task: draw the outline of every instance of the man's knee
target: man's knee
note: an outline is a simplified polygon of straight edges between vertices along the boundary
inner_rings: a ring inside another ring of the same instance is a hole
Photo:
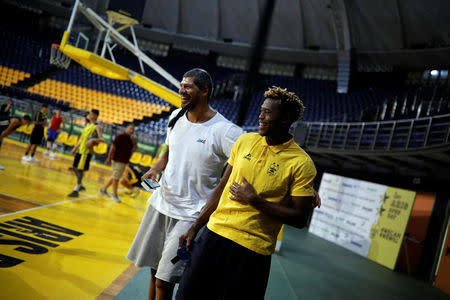
[[[156,280],[155,284],[156,288],[161,290],[161,289],[166,291],[174,287],[174,283],[167,282],[160,279],[156,278]]]

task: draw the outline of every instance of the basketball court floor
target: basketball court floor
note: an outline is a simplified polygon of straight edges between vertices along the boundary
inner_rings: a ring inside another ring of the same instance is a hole
[[[37,153],[38,163],[21,163],[26,144],[5,139],[0,152],[0,162],[5,168],[0,174],[0,300],[33,299],[74,299],[78,300],[101,299],[147,299],[149,272],[148,268],[136,269],[125,257],[145,210],[149,193],[141,192],[137,198],[130,198],[124,189],[118,193],[123,203],[117,203],[98,194],[101,184],[110,173],[109,167],[93,163],[84,180],[86,191],[81,192],[79,198],[70,198],[66,196],[75,185],[75,178],[68,169],[72,162],[72,156],[58,154],[57,159],[51,160],[42,154],[43,148]],[[281,251],[273,256],[266,299],[437,299],[450,299],[450,297],[427,283],[401,273],[395,272],[307,232],[286,226]]]
[[[42,155],[43,149],[39,149],[36,155],[40,162],[24,164],[21,160],[26,144],[6,139],[1,148],[0,163],[6,169],[0,172],[0,266],[0,280],[1,284],[0,299],[94,299],[99,296],[104,299],[112,299],[136,270],[125,257],[144,212],[149,193],[141,191],[137,198],[132,198],[126,194],[125,190],[118,192],[123,203],[117,203],[98,194],[100,186],[110,173],[110,169],[102,165],[92,164],[83,181],[87,191],[82,191],[77,199],[67,197],[77,181],[69,168],[72,162],[72,156],[59,154],[56,159],[51,160],[46,156]]]

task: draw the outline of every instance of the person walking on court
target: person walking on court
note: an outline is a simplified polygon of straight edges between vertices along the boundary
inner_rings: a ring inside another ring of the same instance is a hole
[[[104,141],[102,136],[102,132],[100,127],[97,123],[97,119],[99,115],[99,111],[93,108],[86,118],[89,122],[83,130],[78,143],[72,150],[72,155],[74,155],[73,167],[72,169],[77,179],[77,183],[74,189],[68,196],[71,197],[79,197],[79,191],[85,190],[85,188],[82,184],[82,180],[84,175],[84,172],[89,170],[90,162],[93,152],[93,147],[99,143]]]
[[[49,155],[50,159],[55,157],[56,147],[56,140],[60,132],[64,130],[65,128],[65,123],[63,118],[61,115],[61,109],[57,109],[56,113],[52,118],[50,125],[47,132],[47,149],[45,153],[44,151],[44,155]],[[60,127],[62,123],[62,130]],[[54,151],[52,153],[51,150],[53,150]],[[53,149],[52,148],[53,145]]]
[[[2,142],[5,137],[11,134],[15,131],[21,126],[23,125],[27,125],[31,122],[31,118],[27,115],[24,115],[20,118],[13,118],[15,117],[6,120],[6,119],[0,121],[0,150],[1,148]],[[0,170],[4,170],[4,166],[0,165]]]
[[[301,119],[304,109],[302,102],[295,94],[278,87],[272,87],[264,93],[265,100],[261,107],[259,118],[259,132],[242,135],[233,146],[226,171],[198,218],[188,231],[180,237],[179,246],[186,242],[187,249],[191,251],[191,256],[184,272],[175,299],[264,299],[270,269],[271,255],[275,249],[277,236],[283,223],[300,228],[305,226],[315,206],[321,202],[315,196],[313,185],[316,170],[313,162],[303,149],[295,143],[288,131],[292,123]],[[207,222],[207,226],[191,250],[191,245],[199,230]]]
[[[7,99],[4,104],[3,103],[0,107],[0,134],[1,134],[7,130],[10,126],[13,119],[10,116],[10,108],[12,104],[12,103],[11,99]],[[1,145],[1,138],[0,140],[0,147]]]
[[[10,111],[12,103],[12,101],[11,99],[7,99],[4,104],[3,103],[0,107],[0,121],[8,120],[10,115]]]
[[[241,129],[226,119],[219,113],[213,110],[208,104],[212,91],[212,81],[210,75],[202,69],[192,69],[184,74],[180,86],[179,93],[181,97],[181,108],[171,113],[166,140],[167,148],[160,158],[142,178],[156,181],[161,173],[160,185],[150,197],[148,206],[127,256],[138,267],[148,266],[151,270],[151,277],[149,289],[149,299],[172,299],[174,285],[179,281],[185,265],[183,261],[174,264],[170,261],[176,256],[179,236],[183,233],[193,224],[221,176],[222,170],[229,155],[233,144],[242,133]]]
[[[34,127],[31,134],[29,143],[26,149],[25,155],[21,159],[25,161],[31,161],[36,162],[40,161],[34,157],[36,150],[37,146],[41,144],[44,136],[44,128],[47,123],[47,115],[46,115],[48,108],[48,104],[43,104],[41,110],[36,113],[34,120]],[[31,155],[30,153],[31,150]]]
[[[111,145],[109,153],[105,163],[108,165],[112,162],[113,171],[112,175],[105,184],[99,191],[100,194],[109,198],[109,194],[107,192],[108,187],[111,185],[113,190],[111,199],[116,202],[120,203],[121,201],[117,195],[118,185],[120,179],[128,163],[133,151],[137,150],[137,145],[136,140],[134,136],[134,132],[135,128],[134,125],[128,125],[125,130],[125,131],[117,135]]]

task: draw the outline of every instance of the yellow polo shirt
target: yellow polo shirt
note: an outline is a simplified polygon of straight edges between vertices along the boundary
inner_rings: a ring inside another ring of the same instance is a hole
[[[233,146],[228,163],[233,167],[232,172],[215,211],[211,216],[207,226],[210,230],[251,250],[260,254],[269,255],[274,253],[277,235],[283,223],[262,213],[250,205],[246,205],[229,199],[230,195],[229,187],[233,181],[243,185],[241,178],[244,177],[255,189],[258,194],[269,202],[281,203],[286,195],[297,196],[314,196],[313,181],[316,174],[315,166],[308,154],[295,143],[292,139],[280,145],[269,146],[265,138],[257,133],[249,133],[241,136]]]

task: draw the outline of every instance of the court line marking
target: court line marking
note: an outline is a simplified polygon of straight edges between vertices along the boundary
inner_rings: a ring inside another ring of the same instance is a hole
[[[1,193],[0,191],[0,195],[6,196],[7,197],[12,198],[26,202],[27,202],[40,206],[42,206],[42,203],[35,202],[30,200],[26,200],[22,198],[15,196],[10,195],[5,193]]]
[[[6,214],[2,215],[0,215],[0,218],[17,214],[31,211],[39,209],[44,208],[50,207],[67,203],[74,202],[91,198],[100,196],[96,193],[97,194],[94,194],[83,197],[63,201],[50,204],[43,205],[38,207],[32,208],[27,209],[19,211]]]
[[[294,289],[284,268],[279,259],[276,255],[273,255],[274,260],[276,261],[279,266],[281,270],[282,275],[285,279],[285,281],[287,284],[292,295],[294,295],[294,296],[296,300],[300,299],[298,298],[296,293]]]

